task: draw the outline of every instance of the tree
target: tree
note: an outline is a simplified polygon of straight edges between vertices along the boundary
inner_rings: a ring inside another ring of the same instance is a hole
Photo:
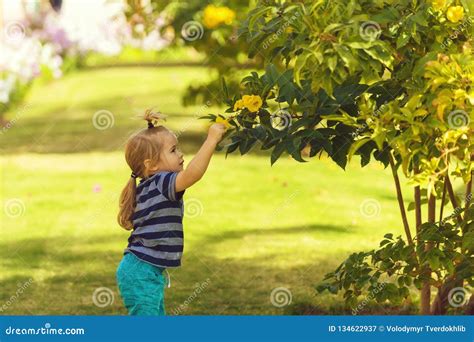
[[[197,103],[220,102],[223,96],[221,92],[220,80],[222,76],[226,75],[229,89],[234,92],[239,91],[239,79],[231,75],[237,75],[239,69],[248,66],[261,68],[263,59],[259,56],[253,55],[251,60],[247,58],[249,47],[245,40],[239,39],[237,30],[239,22],[247,15],[251,1],[228,0],[224,1],[205,1],[201,0],[185,1],[165,1],[157,0],[145,1],[127,0],[128,7],[125,12],[137,35],[142,35],[156,28],[156,20],[165,22],[160,32],[171,41],[171,46],[183,46],[191,48],[204,55],[203,65],[209,66],[211,77],[209,81],[203,81],[197,84],[189,85],[183,98],[183,104],[188,105]]]
[[[380,289],[375,296],[376,301],[398,303],[409,296],[412,284],[420,291],[420,313],[445,314],[450,307],[455,291],[462,289],[466,300],[468,289],[474,285],[474,206],[472,202],[472,181],[474,153],[474,87],[474,57],[472,43],[474,4],[466,0],[321,0],[309,2],[268,0],[259,2],[241,25],[239,36],[266,58],[264,73],[254,71],[241,81],[242,93],[231,97],[223,81],[223,92],[226,96],[228,116],[210,114],[205,118],[226,123],[232,128],[227,135],[229,142],[225,147],[227,154],[239,150],[241,154],[248,153],[258,142],[262,150],[271,150],[272,165],[285,152],[299,162],[326,153],[343,169],[354,155],[360,156],[362,167],[374,161],[391,168],[405,235],[396,237],[387,233],[376,250],[352,254],[317,287],[318,291],[342,292],[348,305],[355,306],[360,296]],[[400,171],[413,186],[413,202],[407,206],[414,211],[416,226],[410,228],[406,203],[399,179]],[[453,184],[463,183],[465,191],[460,197],[456,195]],[[449,201],[455,212],[447,213]],[[437,294],[433,301],[431,293],[434,289]],[[451,309],[460,310],[457,305],[451,305]]]

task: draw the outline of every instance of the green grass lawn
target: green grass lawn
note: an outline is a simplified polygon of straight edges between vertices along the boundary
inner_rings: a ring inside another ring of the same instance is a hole
[[[83,71],[46,85],[35,87],[22,110],[10,113],[6,118],[12,120],[12,127],[0,134],[2,185],[2,198],[4,206],[12,199],[19,199],[24,211],[18,216],[1,213],[0,266],[0,304],[1,314],[86,315],[126,314],[115,281],[115,273],[129,234],[116,224],[117,198],[130,173],[124,160],[123,145],[130,133],[145,126],[143,122],[130,119],[151,105],[168,115],[168,126],[179,133],[188,162],[205,136],[206,122],[195,118],[218,109],[198,106],[183,108],[180,95],[188,83],[204,79],[208,73],[202,68],[118,68]],[[374,248],[386,232],[401,234],[402,228],[390,173],[377,164],[361,169],[356,160],[345,172],[327,159],[313,160],[303,165],[285,156],[270,168],[269,156],[258,154],[225,156],[219,153],[214,156],[208,171],[202,181],[185,192],[185,251],[182,268],[170,270],[172,287],[166,290],[166,302],[168,314],[179,308],[181,314],[274,314],[297,313],[300,306],[310,305],[325,313],[343,313],[341,299],[326,294],[316,296],[314,286],[352,252]],[[278,287],[288,288],[293,302],[282,309],[271,304],[270,297],[272,290]],[[104,130],[97,130],[92,123],[93,114],[103,109],[113,114],[114,125]],[[114,296],[113,304],[103,307],[95,306],[92,299],[95,290],[102,287],[110,288]],[[370,198],[379,204],[380,213],[372,218],[362,215],[360,205]]]

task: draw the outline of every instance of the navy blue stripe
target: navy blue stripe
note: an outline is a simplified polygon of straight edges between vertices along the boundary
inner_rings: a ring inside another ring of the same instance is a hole
[[[182,199],[183,195],[185,192],[185,190],[182,190],[182,191],[175,193],[176,200],[179,201]]]
[[[136,242],[130,243],[129,242],[129,247],[132,246],[136,246],[148,248],[154,250],[152,251],[165,252],[183,252],[183,248],[184,249],[183,245],[159,245],[151,247],[145,246],[139,241]]]
[[[169,189],[170,179],[172,175],[172,173],[167,173],[169,174],[166,174],[163,180],[163,185],[162,189],[164,194],[168,199],[169,197]]]
[[[149,199],[157,196],[161,194],[161,193],[158,189],[154,189],[150,191],[147,194],[143,195],[139,198],[138,199],[137,203],[141,203],[145,202]]]
[[[154,264],[158,266],[172,267],[176,267],[181,265],[181,261],[179,260],[170,260],[155,258],[145,254],[135,251],[129,251],[134,254],[141,259],[149,262]]]
[[[135,228],[152,225],[158,224],[177,223],[182,224],[182,217],[180,216],[175,216],[169,215],[171,216],[166,216],[156,217],[146,220],[142,221],[144,222],[134,224]]]
[[[137,196],[143,191],[144,187],[140,186],[142,185],[140,183],[138,186],[137,184],[136,192],[136,196]]]
[[[144,188],[148,185],[149,185],[150,181],[157,179],[159,179],[159,173],[157,173],[146,179],[142,179],[138,185],[137,186],[137,195],[141,193]]]
[[[140,233],[135,233],[135,230],[132,234],[137,237],[148,239],[153,239],[174,238],[183,238],[184,236],[183,231],[181,230],[169,230],[165,231],[156,232]]]
[[[173,208],[181,208],[181,204],[180,202],[172,201],[163,201],[144,209],[135,212],[132,217],[132,220],[135,220],[141,217],[142,217],[146,216],[152,212],[160,209]]]

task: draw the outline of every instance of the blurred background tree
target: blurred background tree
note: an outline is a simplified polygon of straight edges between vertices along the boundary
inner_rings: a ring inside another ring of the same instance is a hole
[[[223,1],[205,1],[201,0],[183,1],[167,1],[153,0],[149,1],[135,0],[127,0],[127,7],[125,12],[128,20],[134,29],[134,34],[139,37],[155,29],[158,22],[162,27],[160,33],[171,42],[171,46],[188,47],[203,55],[202,65],[208,67],[211,74],[211,79],[197,84],[190,84],[183,98],[184,105],[209,103],[222,103],[224,96],[222,92],[222,78],[225,77],[229,89],[234,92],[239,91],[239,81],[242,68],[262,68],[264,56],[257,53],[250,53],[251,47],[246,40],[239,37],[238,27],[239,23],[245,20],[250,9],[256,5],[256,0],[244,1],[231,0]]]

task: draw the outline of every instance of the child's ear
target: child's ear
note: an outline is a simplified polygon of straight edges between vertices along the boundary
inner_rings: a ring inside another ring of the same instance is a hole
[[[144,165],[146,170],[150,171],[154,171],[158,170],[158,165],[153,165],[153,161],[151,159],[147,159],[145,160],[144,161]]]

